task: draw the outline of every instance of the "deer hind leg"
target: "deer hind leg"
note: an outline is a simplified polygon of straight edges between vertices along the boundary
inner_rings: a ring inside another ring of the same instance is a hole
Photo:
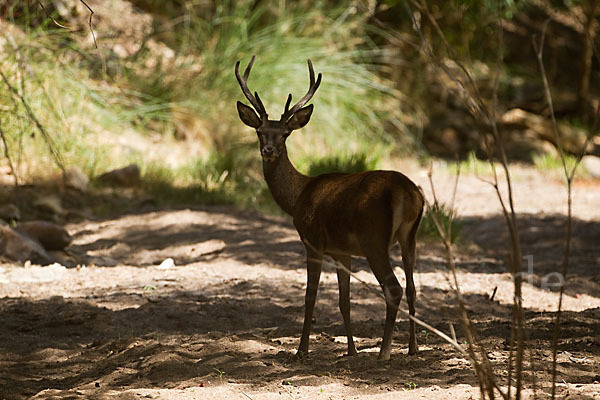
[[[343,265],[336,268],[339,290],[339,306],[343,319],[347,336],[348,350],[348,355],[351,356],[357,355],[357,353],[353,339],[350,314],[350,300],[349,296],[350,292],[350,286],[351,256],[335,256],[336,260]]]
[[[307,283],[305,299],[305,313],[301,339],[297,354],[298,357],[302,357],[308,355],[309,339],[313,314],[322,266],[322,254],[318,253],[308,246],[306,246],[307,262]]]
[[[415,311],[416,291],[413,278],[413,272],[416,261],[416,232],[420,221],[418,219],[409,229],[401,228],[399,241],[401,248],[403,264],[406,278],[406,292],[409,314],[414,317],[415,315]],[[409,321],[409,349],[408,354],[411,355],[417,354],[418,348],[416,337],[416,330],[415,323],[411,318]]]
[[[388,248],[384,247],[373,251],[369,251],[366,255],[369,264],[384,293],[386,304],[386,318],[382,343],[379,358],[381,360],[389,360],[391,353],[392,336],[396,319],[398,309],[402,296],[402,288],[393,272],[389,258]]]

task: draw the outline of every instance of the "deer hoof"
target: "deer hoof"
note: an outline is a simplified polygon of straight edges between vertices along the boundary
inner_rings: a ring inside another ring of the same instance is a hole
[[[418,346],[415,341],[414,343],[409,343],[408,355],[416,355],[418,352]]]
[[[296,355],[295,355],[297,359],[301,359],[307,357],[308,355],[308,351],[304,351],[299,349],[296,353]]]

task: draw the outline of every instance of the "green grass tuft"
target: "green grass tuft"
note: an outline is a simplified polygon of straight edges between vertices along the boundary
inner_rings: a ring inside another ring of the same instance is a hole
[[[457,219],[454,211],[450,210],[450,208],[443,204],[436,204],[431,207],[427,207],[421,221],[418,233],[420,237],[439,239],[441,238],[440,234],[434,222],[434,218],[437,218],[441,225],[442,229],[447,229],[447,228],[451,222],[450,242],[454,243],[459,239],[461,230],[463,225],[459,219]]]
[[[0,105],[9,112],[0,113],[0,124],[6,135],[8,147],[23,182],[59,174],[59,165],[79,167],[91,178],[120,166],[136,162],[142,169],[141,189],[164,201],[203,202],[229,202],[273,211],[277,210],[262,176],[255,135],[239,121],[235,107],[236,100],[245,100],[234,76],[234,63],[240,58],[244,68],[253,53],[258,56],[249,81],[250,88],[259,92],[273,119],[282,111],[289,91],[297,101],[306,92],[308,83],[307,58],[312,59],[316,73],[323,73],[322,85],[311,102],[316,106],[311,123],[290,139],[291,154],[313,174],[336,171],[352,172],[375,169],[379,158],[362,154],[347,156],[349,149],[376,148],[387,154],[411,141],[401,93],[384,77],[381,60],[390,55],[377,47],[365,13],[357,13],[354,6],[268,0],[258,3],[226,0],[211,7],[199,5],[168,6],[172,21],[155,20],[156,30],[169,27],[169,35],[152,37],[154,45],[171,51],[157,52],[145,41],[135,56],[120,59],[108,45],[89,53],[69,32],[55,29],[46,17],[34,24],[16,23],[15,48],[5,45],[2,69],[10,83],[22,93],[37,118],[48,133],[49,140],[42,135],[5,83],[0,82]],[[196,130],[187,138],[202,140],[209,155],[198,160],[191,155],[174,163],[160,151],[148,150],[143,141],[164,143],[165,154],[179,129],[190,115],[197,119]],[[142,8],[164,7],[161,2],[145,0]],[[323,154],[342,154],[316,161]],[[22,59],[27,61],[27,74],[23,74]],[[183,10],[186,16],[175,15]]]
[[[532,157],[535,167],[539,170],[543,172],[552,171],[557,172],[564,175],[563,170],[563,164],[559,156],[546,153],[542,154],[534,154]],[[565,154],[565,161],[567,169],[570,172],[574,166],[578,158],[569,154]],[[578,168],[576,173],[576,177],[585,177],[586,173],[583,168]]]
[[[307,173],[311,176],[316,176],[321,174],[338,172],[349,173],[368,171],[377,169],[378,162],[378,158],[363,153],[359,153],[348,156],[342,155],[335,155],[322,158],[310,163],[309,172]]]
[[[475,152],[470,152],[467,158],[460,161],[459,165],[455,164],[457,162],[449,163],[448,164],[449,173],[455,174],[459,168],[461,173],[470,173],[479,176],[488,176],[493,174],[492,168],[488,160],[478,158]]]

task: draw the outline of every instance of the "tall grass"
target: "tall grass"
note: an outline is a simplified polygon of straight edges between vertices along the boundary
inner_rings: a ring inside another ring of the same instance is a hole
[[[17,160],[18,172],[25,180],[37,176],[45,176],[59,170],[59,163],[49,150],[51,146],[60,161],[63,165],[77,165],[90,175],[95,175],[99,166],[117,162],[118,157],[113,157],[109,144],[98,140],[98,136],[108,131],[117,132],[128,127],[115,119],[111,108],[100,105],[95,100],[90,89],[94,82],[88,77],[86,70],[78,68],[68,62],[60,62],[61,47],[51,42],[60,38],[50,35],[46,36],[37,32],[33,32],[28,35],[10,36],[10,40],[15,40],[16,48],[11,47],[5,41],[2,49],[3,61],[0,67],[8,82],[0,82],[0,103],[2,107],[0,122],[5,132],[9,149]],[[44,137],[28,115],[28,106],[48,134],[48,138]],[[11,92],[9,85],[21,95],[25,103],[16,95]]]
[[[337,158],[338,164],[347,164],[348,155],[377,151],[381,153],[394,146],[404,147],[408,130],[403,124],[401,96],[390,83],[379,77],[374,61],[383,56],[383,51],[373,46],[366,38],[365,19],[350,6],[329,8],[304,2],[263,1],[257,5],[252,2],[222,1],[211,12],[197,7],[186,7],[182,16],[174,16],[175,43],[176,57],[169,60],[158,60],[151,69],[140,68],[152,54],[140,58],[127,70],[130,89],[146,94],[149,103],[162,102],[174,110],[181,110],[202,120],[211,149],[209,156],[195,162],[189,169],[193,181],[200,182],[203,188],[236,196],[239,203],[271,209],[273,204],[263,181],[257,152],[255,148],[256,135],[244,127],[237,117],[235,102],[244,99],[233,73],[233,68],[237,60],[247,63],[254,53],[258,57],[249,80],[250,88],[259,92],[272,118],[277,118],[282,111],[287,95],[291,92],[296,100],[306,92],[308,84],[307,58],[311,59],[317,72],[323,73],[323,82],[313,101],[315,109],[311,123],[304,129],[293,134],[288,141],[292,158],[306,172],[317,159],[328,157],[329,162]]]
[[[363,153],[350,154],[352,155],[337,154],[312,161],[309,166],[308,175],[312,176],[316,176],[321,174],[341,172],[344,173],[353,173],[373,170],[377,169],[379,158],[371,154]]]
[[[545,153],[543,154],[533,154],[532,157],[535,167],[539,170],[543,172],[562,176],[563,172],[563,165],[559,156],[552,154]],[[577,162],[577,157],[569,154],[564,154],[565,164],[568,170],[572,170]],[[575,174],[575,178],[586,178],[588,177],[584,169],[578,169]]]
[[[354,14],[354,7],[325,9],[302,3],[296,5],[280,1],[264,1],[255,6],[253,2],[222,1],[217,3],[213,15],[209,18],[190,9],[179,26],[181,40],[177,54],[194,55],[174,62],[166,68],[159,62],[151,72],[135,68],[134,74],[153,77],[149,80],[138,79],[144,85],[137,90],[155,95],[193,110],[199,117],[206,121],[216,144],[222,145],[239,135],[250,141],[255,139],[239,122],[234,102],[244,99],[233,73],[233,68],[237,59],[246,64],[254,53],[258,56],[249,81],[250,88],[259,92],[272,118],[278,118],[290,91],[297,100],[306,92],[308,84],[307,58],[311,58],[317,72],[324,73],[323,83],[314,98],[315,110],[311,124],[303,131],[294,134],[301,140],[292,140],[293,146],[306,153],[318,148],[326,152],[384,141],[391,146],[393,138],[383,127],[387,125],[402,127],[399,96],[389,83],[379,78],[373,61],[382,55],[382,50],[366,44],[364,28],[365,18]]]
[[[117,58],[107,46],[93,54],[78,45],[67,32],[54,29],[38,15],[30,21],[15,21],[22,31],[15,30],[16,48],[9,46],[6,33],[0,35],[0,43],[4,56],[1,67],[14,87],[20,91],[53,140],[52,145],[65,165],[78,165],[91,177],[133,161],[141,166],[148,190],[161,194],[167,186],[180,188],[185,185],[247,205],[271,208],[272,204],[262,178],[255,136],[238,119],[235,102],[244,98],[232,71],[238,58],[245,64],[254,53],[258,56],[249,81],[250,88],[259,92],[272,118],[278,118],[289,92],[297,100],[306,92],[308,84],[307,58],[312,59],[316,72],[323,72],[323,82],[313,100],[315,107],[311,123],[304,129],[294,133],[288,141],[292,159],[307,170],[314,160],[328,156],[330,162],[347,165],[351,154],[388,153],[392,147],[403,148],[408,129],[403,123],[401,95],[389,82],[379,76],[377,62],[385,55],[367,37],[366,16],[356,12],[353,6],[332,6],[326,3],[272,1],[258,2],[214,1],[214,9],[193,3],[178,3],[169,9],[173,18],[162,25],[159,19],[155,20],[158,32],[169,30],[169,39],[161,43],[162,48],[171,47],[169,52],[161,52],[146,43],[133,57]],[[30,177],[59,172],[45,141],[0,81],[0,122],[7,133],[9,148],[18,154],[21,175]],[[198,120],[202,137],[191,136],[190,140],[203,140],[206,156],[189,155],[173,166],[158,157],[151,158],[142,150],[121,143],[121,135],[161,135],[166,144],[176,132],[182,114]],[[148,9],[156,7],[155,1],[140,1]],[[372,159],[364,159],[367,170]]]
[[[449,227],[450,236],[449,237],[450,243],[456,243],[456,241],[460,239],[460,234],[463,224],[456,216],[456,211],[444,204],[437,203],[426,209],[419,227],[419,237],[440,240],[440,233],[436,226],[435,222],[436,218],[442,227]]]

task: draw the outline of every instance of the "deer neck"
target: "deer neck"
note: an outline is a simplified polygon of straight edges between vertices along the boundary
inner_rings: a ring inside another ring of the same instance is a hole
[[[264,176],[273,197],[279,206],[287,213],[291,215],[297,200],[312,178],[302,174],[294,167],[288,157],[287,151],[285,148],[283,152],[274,162],[267,162],[263,160],[263,168]]]

